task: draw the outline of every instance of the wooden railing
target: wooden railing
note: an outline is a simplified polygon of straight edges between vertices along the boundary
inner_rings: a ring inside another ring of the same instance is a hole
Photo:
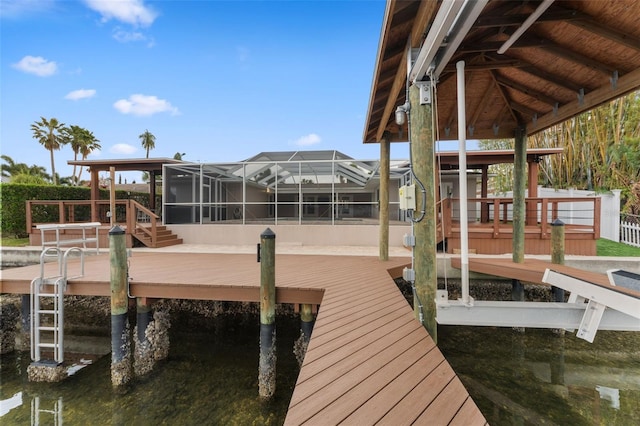
[[[26,204],[26,229],[28,233],[37,232],[36,227],[41,224],[50,223],[67,224],[89,222],[99,222],[107,227],[112,221],[109,216],[110,200],[59,200],[55,201],[39,200],[28,200]],[[115,200],[115,223],[126,223],[126,233],[135,235],[136,231],[140,231],[149,238],[152,244],[157,243],[157,228],[160,217],[135,200]]]
[[[135,200],[129,200],[129,207],[127,215],[127,229],[130,229],[132,234],[136,235],[136,231],[141,231],[149,240],[149,247],[155,247],[157,243],[157,222],[160,218],[156,214]]]
[[[562,220],[567,231],[578,233],[592,234],[594,239],[600,239],[600,210],[601,201],[599,197],[565,198],[525,198],[525,211],[526,227],[538,227],[541,238],[550,238],[552,223],[557,219]],[[492,227],[494,239],[498,237],[504,225],[512,223],[513,205],[513,198],[494,197],[496,198],[468,198],[468,205],[475,205],[474,209],[467,209],[477,215],[480,224],[486,224]],[[459,208],[460,200],[455,198],[449,198],[438,203],[439,228],[444,225],[445,235],[450,236],[452,231],[451,220],[459,219],[459,215],[454,214]],[[440,218],[444,219],[445,223],[440,223]]]

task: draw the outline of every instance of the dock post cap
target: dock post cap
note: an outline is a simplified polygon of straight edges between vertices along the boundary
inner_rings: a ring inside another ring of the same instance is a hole
[[[270,228],[268,228],[261,234],[261,238],[264,239],[275,239],[276,235]]]
[[[125,230],[119,226],[118,225],[114,225],[109,231],[109,235],[116,235],[125,234]]]
[[[555,219],[551,224],[551,226],[564,226],[565,224],[562,220],[558,219]]]

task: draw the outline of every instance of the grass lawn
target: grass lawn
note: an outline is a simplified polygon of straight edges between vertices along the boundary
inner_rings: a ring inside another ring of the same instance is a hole
[[[605,239],[601,238],[596,242],[597,254],[599,256],[606,256],[629,257],[640,257],[640,248],[639,248]]]
[[[28,246],[29,244],[29,238],[20,238],[2,237],[1,244],[4,247],[21,247]]]

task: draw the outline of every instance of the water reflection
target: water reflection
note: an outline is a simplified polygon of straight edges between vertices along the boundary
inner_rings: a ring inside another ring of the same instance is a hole
[[[262,402],[258,397],[258,316],[249,315],[242,318],[222,318],[210,329],[200,328],[197,333],[192,326],[176,325],[173,329],[169,358],[152,373],[129,386],[114,391],[110,378],[110,356],[104,356],[59,384],[27,382],[26,370],[30,360],[28,352],[17,352],[1,356],[0,367],[2,411],[0,425],[58,424],[142,425],[161,424],[199,425],[206,424],[254,424],[273,425],[283,423],[288,405],[299,369],[292,351],[294,340],[299,332],[299,319],[281,319],[278,323],[278,357],[276,394],[272,401]]]
[[[528,330],[523,334],[506,328],[464,327],[439,327],[439,346],[491,425],[537,425],[542,424],[601,425],[640,425],[640,333],[624,332],[600,332],[592,345],[569,334],[560,337],[549,330]]]

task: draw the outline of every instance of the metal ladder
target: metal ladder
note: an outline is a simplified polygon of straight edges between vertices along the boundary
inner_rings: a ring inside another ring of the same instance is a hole
[[[81,272],[80,276],[84,275],[84,251],[78,247],[68,248],[62,257],[62,263],[58,262],[58,275],[45,277],[44,265],[47,258],[54,257],[60,259],[61,252],[59,248],[50,247],[43,250],[40,256],[40,276],[32,280],[30,294],[31,326],[31,359],[35,362],[41,362],[42,350],[53,350],[55,363],[61,364],[64,360],[64,293],[66,289],[68,279],[67,272],[67,262],[69,254],[73,252],[79,252],[81,261]],[[43,309],[42,305],[47,299],[54,304],[50,309]],[[52,338],[47,339],[42,335],[46,332],[54,334]]]
[[[62,415],[63,411],[63,401],[62,396],[53,402],[53,408],[47,409],[40,408],[41,401],[39,396],[35,396],[31,402],[31,425],[38,426],[42,423],[40,417],[42,413],[53,417],[43,423],[44,424],[63,425],[63,419]]]

